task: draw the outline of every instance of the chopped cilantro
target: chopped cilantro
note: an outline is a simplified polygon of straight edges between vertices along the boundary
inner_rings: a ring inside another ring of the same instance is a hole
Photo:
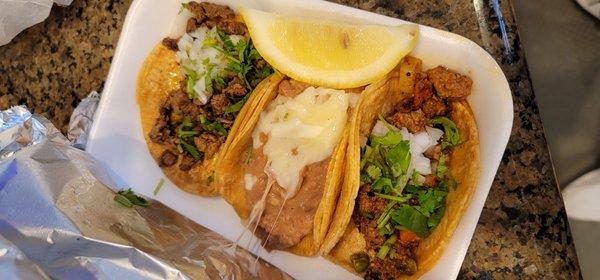
[[[391,192],[392,184],[392,180],[389,178],[384,177],[380,177],[373,183],[372,188],[375,192],[382,193],[387,193]]]
[[[248,99],[250,95],[250,94],[251,93],[247,94],[239,101],[227,107],[224,112],[225,114],[229,114],[237,112],[239,112]]]
[[[410,183],[415,186],[419,186],[421,185],[419,181],[419,173],[415,170],[413,170],[413,172]]]
[[[442,149],[445,149],[449,147],[453,147],[460,144],[460,137],[458,129],[455,123],[451,120],[449,118],[440,116],[441,117],[436,117],[431,120],[431,123],[434,124],[442,125],[444,132],[444,137],[442,143]]]
[[[436,177],[440,179],[441,179],[445,178],[446,175],[448,170],[445,161],[445,157],[444,153],[440,153],[436,173]]]
[[[180,129],[178,131],[178,136],[181,138],[187,138],[193,136],[198,135],[199,132],[197,131],[192,130],[188,131]]]
[[[373,165],[371,165],[367,167],[366,171],[369,176],[372,180],[377,180],[382,174],[381,169]]]
[[[418,235],[420,237],[425,237],[429,235],[429,230],[427,224],[427,217],[415,209],[415,208],[405,204],[399,208],[394,211],[391,218],[393,221]]]
[[[126,207],[131,207],[134,205],[142,206],[143,207],[147,207],[149,204],[147,200],[135,194],[131,189],[126,189],[128,190],[122,190],[117,193],[114,198],[115,201],[120,204]]]
[[[165,181],[164,178],[161,178],[159,182],[157,184],[153,192],[154,195],[156,196],[162,187]]]
[[[385,147],[391,147],[396,145],[402,141],[402,137],[400,133],[396,131],[392,130],[390,130],[383,136],[381,136],[371,135],[371,144],[384,146]]]
[[[408,196],[399,196],[387,195],[379,193],[376,193],[375,196],[379,197],[393,201],[400,202],[405,202],[412,197]]]
[[[390,251],[391,247],[392,248],[396,241],[398,237],[395,233],[388,238],[380,248],[376,256],[381,259],[385,259],[385,258]]]
[[[385,155],[386,163],[390,168],[394,177],[397,177],[403,174],[406,174],[409,166],[411,157],[409,143],[408,141],[399,141],[396,145],[389,150]]]
[[[201,124],[202,127],[209,132],[218,133],[226,137],[228,133],[227,130],[220,124],[221,123],[208,121],[204,116],[201,116],[200,120]]]
[[[443,206],[439,208],[428,218],[427,223],[428,227],[431,229],[432,229],[436,228],[439,223],[445,212],[445,206]]]
[[[191,99],[197,98],[198,97],[198,93],[195,91],[194,87],[196,83],[198,80],[193,78],[192,76],[188,76],[188,78],[186,82],[186,92],[188,93],[188,97]]]
[[[190,144],[183,140],[180,140],[180,143],[184,150],[188,152],[193,158],[197,160],[201,158],[201,154],[200,153],[195,146]]]

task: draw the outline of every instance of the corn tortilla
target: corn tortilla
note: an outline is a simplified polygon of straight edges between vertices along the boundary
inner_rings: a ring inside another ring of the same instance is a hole
[[[380,114],[386,116],[390,114],[395,106],[403,100],[410,97],[410,93],[404,90],[407,86],[403,78],[406,71],[399,66],[382,80],[366,88],[358,105],[358,113],[349,128],[347,158],[345,164],[345,178],[329,231],[320,249],[320,253],[332,261],[354,272],[350,258],[354,253],[366,252],[366,243],[363,236],[352,222],[351,217],[355,207],[355,202],[360,186],[360,138],[370,135],[372,129]],[[475,189],[479,170],[479,142],[477,128],[474,116],[467,102],[462,101],[450,103],[452,110],[450,117],[456,124],[460,132],[461,144],[453,148],[448,166],[452,175],[457,181],[458,185],[455,190],[450,189],[446,199],[446,212],[439,224],[429,236],[421,241],[416,252],[418,270],[414,275],[402,277],[401,279],[417,279],[432,268],[439,259],[450,240],[463,214],[468,206]]]
[[[252,133],[259,120],[261,113],[277,95],[277,87],[283,78],[281,74],[276,73],[274,78],[269,81],[269,85],[265,86],[266,91],[256,105],[246,121],[246,125],[242,128],[230,147],[225,153],[222,167],[222,175],[219,179],[222,183],[223,188],[221,193],[224,199],[233,206],[235,210],[242,219],[248,219],[251,211],[246,199],[243,163],[245,151],[252,145]],[[343,171],[347,145],[348,128],[350,120],[356,115],[356,110],[350,110],[349,120],[339,142],[335,147],[331,155],[331,159],[327,167],[323,193],[315,214],[312,233],[308,234],[296,245],[287,250],[293,253],[305,256],[311,256],[316,254],[322,243],[329,228],[340,191],[344,172]]]
[[[159,114],[160,107],[170,92],[179,88],[179,84],[184,78],[176,59],[175,51],[170,50],[163,45],[159,43],[151,52],[146,59],[138,75],[136,89],[136,97],[140,112],[143,134],[150,153],[154,159],[158,162],[162,153],[166,149],[161,145],[150,140],[149,134]],[[219,195],[221,183],[217,171],[226,151],[233,142],[236,136],[243,127],[247,118],[254,110],[256,103],[260,100],[261,96],[274,80],[280,79],[280,74],[273,74],[258,85],[251,94],[246,103],[238,114],[225,142],[213,158],[203,160],[201,164],[197,164],[190,171],[181,171],[178,166],[181,160],[179,156],[178,162],[171,167],[162,167],[163,173],[177,186],[187,192],[203,196],[215,196]]]

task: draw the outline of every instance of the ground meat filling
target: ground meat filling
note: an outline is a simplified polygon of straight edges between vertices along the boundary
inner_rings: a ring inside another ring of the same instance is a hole
[[[228,113],[228,108],[244,99],[250,92],[249,87],[253,88],[264,78],[252,73],[262,73],[271,71],[270,66],[261,58],[253,60],[254,70],[246,77],[250,84],[246,84],[237,74],[232,72],[223,77],[223,84],[214,86],[212,95],[206,104],[202,104],[197,98],[192,98],[186,91],[186,79],[182,81],[179,88],[169,93],[159,110],[159,114],[149,134],[150,140],[163,146],[165,150],[157,160],[161,167],[169,167],[177,165],[180,170],[188,171],[205,160],[213,158],[226,139],[228,133],[240,109]],[[210,28],[216,26],[227,35],[247,35],[247,30],[245,24],[236,20],[236,15],[229,7],[205,2],[190,2],[184,5],[193,15],[186,23],[186,32],[190,33],[203,26]],[[178,51],[178,39],[166,38],[161,41],[166,48],[174,51]]]
[[[282,81],[281,81],[278,87],[277,91],[278,95],[284,95],[282,96],[292,97],[292,98],[301,93],[307,88],[311,86],[309,84],[298,81],[291,79],[286,79]]]
[[[464,100],[470,94],[472,86],[472,80],[468,77],[457,73],[442,66],[439,66],[424,72],[413,73],[415,79],[412,98],[407,99],[402,103],[396,106],[394,113],[386,118],[387,121],[398,127],[405,127],[412,133],[417,133],[423,131],[431,118],[445,115],[449,113],[449,102]]]
[[[353,214],[353,221],[365,238],[367,251],[377,252],[385,241],[385,237],[380,234],[377,228],[377,220],[381,215],[389,202],[382,198],[376,197],[369,184],[365,184],[361,188],[358,195],[354,213]],[[408,275],[413,274],[416,270],[415,251],[418,246],[418,241],[404,242],[406,241],[397,240],[393,247],[394,254],[391,254],[383,260],[377,257],[370,257],[370,264],[365,273],[364,279],[396,279],[404,275]]]
[[[360,252],[361,256],[368,255],[369,263],[364,272],[364,279],[397,279],[403,276],[414,274],[417,270],[418,266],[415,253],[419,243],[419,238],[413,233],[403,230],[398,230],[395,234],[401,235],[391,247],[390,252],[385,258],[381,259],[375,255],[385,243],[387,238],[379,232],[377,221],[385,211],[389,201],[383,198],[376,196],[369,183],[364,183],[359,190],[352,218],[353,222],[364,237],[366,242],[366,252]],[[407,99],[396,105],[393,112],[386,117],[387,121],[399,128],[405,128],[412,133],[424,131],[426,126],[431,126],[431,119],[438,116],[447,116],[450,112],[450,103],[463,100],[470,94],[472,85],[471,78],[452,71],[444,67],[439,66],[425,72],[420,70],[410,74],[414,77],[412,97]],[[432,170],[436,170],[442,152],[447,163],[451,154],[443,152],[440,145],[436,145],[423,154],[431,160]],[[438,178],[434,173],[424,177],[423,186],[434,187],[438,185]],[[414,206],[420,204],[419,200],[413,197],[408,200],[406,204]]]
[[[433,84],[438,95],[444,99],[455,101],[461,100],[465,98],[470,94],[472,86],[472,80],[468,77],[455,72],[439,65],[438,67],[428,70],[427,75]]]

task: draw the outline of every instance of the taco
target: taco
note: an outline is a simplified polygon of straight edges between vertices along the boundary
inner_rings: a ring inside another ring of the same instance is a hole
[[[475,188],[479,169],[479,149],[477,128],[473,114],[465,98],[471,93],[471,79],[441,66],[423,72],[420,59],[407,56],[400,65],[383,80],[374,84],[363,93],[357,107],[356,120],[349,126],[348,145],[344,182],[329,230],[319,252],[347,269],[368,279],[415,279],[431,269],[443,252],[469,202]]]
[[[248,118],[247,123],[227,152],[227,156],[222,166],[226,171],[219,173],[227,175],[224,179],[223,197],[232,205],[238,214],[245,222],[249,230],[262,240],[263,246],[267,249],[287,250],[296,254],[310,256],[316,253],[326,234],[340,190],[347,144],[347,127],[355,112],[353,108],[358,99],[361,89],[338,90],[312,86],[286,77],[275,83],[272,91],[263,95],[253,114]]]
[[[208,3],[190,2],[183,4],[179,17],[188,17],[184,35],[176,39],[166,38],[149,54],[139,74],[137,84],[137,100],[140,110],[143,132],[150,152],[167,177],[179,187],[186,191],[200,195],[219,195],[214,173],[226,148],[241,128],[259,97],[272,82],[260,83],[273,73],[273,69],[262,59],[251,42],[245,25],[237,15],[229,7]]]

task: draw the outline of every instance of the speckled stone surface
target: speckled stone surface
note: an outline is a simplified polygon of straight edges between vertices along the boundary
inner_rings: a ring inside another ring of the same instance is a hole
[[[465,36],[485,48],[499,63],[508,79],[513,95],[515,116],[512,134],[459,275],[460,279],[577,279],[581,276],[564,207],[558,187],[533,92],[510,1],[506,0],[366,0],[336,0],[342,4],[443,29]],[[87,1],[75,0],[71,7],[55,7],[48,20],[27,30],[6,46],[0,47],[0,108],[18,104],[26,104],[36,112],[47,116],[64,131],[73,108],[90,90],[101,90],[127,9],[131,1]]]

